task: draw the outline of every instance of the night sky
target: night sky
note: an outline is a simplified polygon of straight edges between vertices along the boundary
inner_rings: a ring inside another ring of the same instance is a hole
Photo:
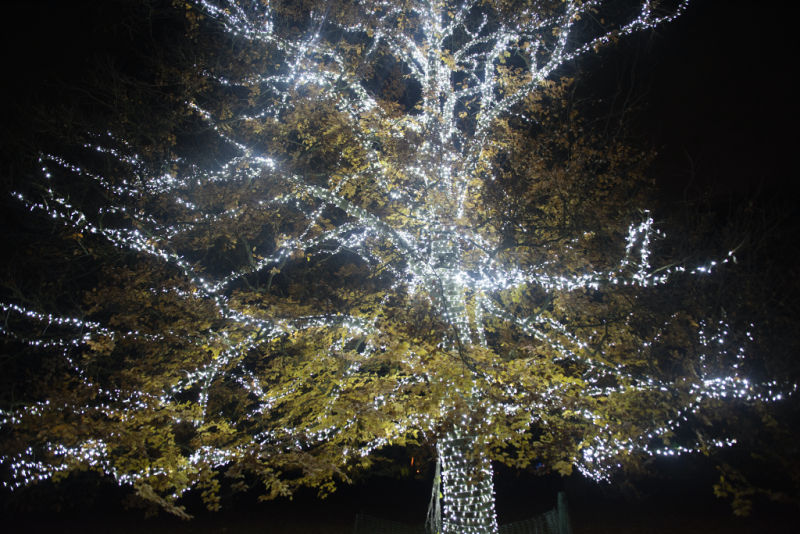
[[[651,106],[652,120],[647,126],[655,136],[655,143],[662,146],[664,165],[670,172],[660,181],[664,187],[688,186],[696,190],[708,186],[726,192],[749,193],[760,186],[770,191],[785,191],[795,179],[791,162],[795,142],[792,134],[797,108],[792,68],[789,23],[778,9],[765,7],[756,2],[711,0],[693,3],[685,17],[656,31],[652,56],[640,59],[653,69],[652,89],[647,98]],[[694,167],[690,172],[689,159]]]
[[[649,34],[636,36],[585,64],[605,71],[590,72],[598,87],[632,89],[641,108],[633,118],[634,132],[660,152],[653,169],[659,202],[667,208],[692,204],[719,211],[720,224],[751,205],[770,232],[755,264],[785,277],[773,281],[790,295],[797,295],[795,260],[800,259],[795,231],[798,227],[795,204],[797,99],[795,86],[789,79],[797,68],[791,45],[795,31],[783,4],[733,0],[695,0],[684,17]],[[26,170],[43,134],[40,125],[58,123],[59,118],[47,115],[68,109],[71,98],[81,98],[81,85],[97,64],[106,61],[126,63],[143,30],[125,25],[147,10],[131,7],[130,2],[14,1],[3,13],[3,130],[0,156],[3,188],[15,187],[26,180]],[[679,464],[656,466],[657,478],[635,479],[618,487],[596,487],[575,477],[564,480],[535,477],[500,469],[497,482],[499,518],[522,519],[529,510],[547,510],[559,489],[566,489],[571,498],[576,532],[606,532],[597,525],[619,526],[621,516],[629,518],[624,532],[650,532],[640,525],[649,517],[678,524],[682,517],[704,517],[705,525],[721,524],[719,532],[769,532],[789,509],[762,503],[753,520],[731,520],[728,504],[712,497],[710,485],[716,478],[712,467],[701,459],[682,459]],[[235,531],[230,523],[254,515],[261,521],[292,522],[291,518],[312,511],[345,531],[358,510],[412,522],[424,515],[429,493],[429,479],[394,481],[379,478],[368,479],[320,504],[309,492],[292,503],[258,505],[248,496],[217,519],[207,519],[217,531],[246,532],[244,525]],[[4,513],[30,522],[30,513],[54,513],[52,521],[75,521],[80,526],[80,514],[97,514],[100,509],[149,528],[178,529],[170,518],[158,524],[140,523],[141,512],[124,512],[118,503],[121,495],[92,479],[70,482],[67,494],[42,487],[15,498],[2,497]],[[779,356],[786,369],[798,371],[794,353]],[[97,523],[91,527],[74,526],[74,531],[103,531]],[[287,525],[285,532],[325,532],[321,530],[291,530]],[[63,123],[80,122],[79,118],[71,117]],[[117,16],[121,12],[134,15],[130,18]]]

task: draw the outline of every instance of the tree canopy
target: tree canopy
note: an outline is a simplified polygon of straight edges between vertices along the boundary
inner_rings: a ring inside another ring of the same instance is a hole
[[[734,442],[713,432],[712,415],[722,402],[779,400],[786,386],[752,383],[746,375],[747,330],[736,330],[701,297],[703,279],[735,257],[733,250],[709,261],[682,261],[683,250],[658,229],[646,205],[648,153],[593,126],[564,66],[627,35],[671,21],[686,7],[653,2],[283,2],[199,1],[178,5],[192,56],[161,70],[167,99],[154,119],[137,95],[122,100],[118,118],[40,156],[40,176],[12,192],[16,205],[59,225],[48,266],[77,265],[88,274],[79,281],[72,270],[54,274],[43,294],[28,283],[6,284],[3,332],[29,378],[17,397],[3,399],[4,457],[14,487],[91,468],[180,515],[180,496],[196,487],[210,508],[218,507],[221,473],[242,484],[257,478],[267,497],[287,495],[303,484],[328,492],[387,445],[424,447],[441,463],[443,499],[444,532],[495,532],[494,501],[477,507],[471,499],[491,494],[491,460],[522,468],[536,462],[565,475],[574,468],[596,480],[647,456],[705,452]]]

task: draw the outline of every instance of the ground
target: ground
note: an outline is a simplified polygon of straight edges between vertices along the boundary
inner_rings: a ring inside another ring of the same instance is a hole
[[[714,498],[710,486],[712,471],[708,466],[693,464],[697,471],[687,471],[635,484],[597,485],[576,477],[566,479],[523,476],[499,470],[497,484],[498,510],[501,524],[531,517],[553,506],[558,489],[566,491],[574,534],[764,534],[792,532],[796,514],[792,510],[760,502],[752,518],[734,517],[727,502]],[[192,533],[265,534],[352,534],[355,516],[359,512],[396,521],[420,524],[423,520],[430,488],[427,478],[399,480],[372,478],[364,483],[345,488],[321,502],[311,493],[298,495],[296,499],[259,504],[247,496],[236,498],[219,514],[199,512],[194,520],[184,521],[164,516],[146,519],[140,510],[126,510],[87,491],[86,498],[96,498],[95,504],[81,503],[82,495],[75,495],[60,502],[66,511],[43,517],[41,511],[37,513],[4,510],[3,515],[15,523],[17,530],[32,534],[187,534]]]

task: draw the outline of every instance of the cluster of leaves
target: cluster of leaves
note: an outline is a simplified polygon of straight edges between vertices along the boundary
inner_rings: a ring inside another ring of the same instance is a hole
[[[23,339],[49,339],[57,334],[9,313],[8,326],[25,335],[7,345],[9,373],[24,391],[4,389],[4,411],[46,399],[49,405],[2,437],[8,455],[32,447],[62,468],[56,478],[87,467],[133,485],[140,496],[182,516],[177,501],[189,488],[199,488],[208,507],[219,507],[222,469],[236,489],[257,481],[267,498],[290,494],[302,485],[317,487],[323,495],[373,461],[365,454],[386,443],[431,452],[437,438],[468,417],[470,430],[485,437],[479,451],[519,469],[541,461],[548,472],[569,473],[586,446],[597,439],[625,441],[670,418],[692,392],[687,385],[698,377],[695,332],[700,314],[691,292],[657,291],[644,298],[636,288],[564,290],[520,285],[490,298],[515,318],[534,317],[570,326],[571,335],[587,341],[583,357],[630,373],[590,385],[586,362],[564,357],[551,340],[533,337],[517,322],[485,319],[486,343],[452,348],[453,326],[443,319],[435,295],[402,287],[395,273],[409,262],[395,247],[376,244],[366,256],[327,236],[363,212],[389,228],[421,236],[428,225],[412,208],[431,205],[450,212],[454,199],[434,187],[424,190],[406,166],[435,127],[420,125],[424,110],[418,88],[385,48],[367,57],[364,43],[324,26],[319,37],[340,50],[347,73],[375,95],[378,108],[354,113],[328,92],[311,84],[269,92],[257,83],[222,83],[289,72],[286,53],[226,34],[193,4],[176,3],[168,25],[181,38],[169,59],[146,54],[153,65],[140,68],[121,88],[98,81],[93,89],[115,101],[113,118],[103,113],[86,130],[113,130],[118,153],[100,154],[71,128],[56,148],[107,179],[105,188],[59,175],[50,180],[88,211],[111,202],[109,187],[134,183],[143,168],[154,183],[163,176],[191,175],[196,168],[217,168],[232,161],[230,138],[281,163],[281,172],[310,186],[304,189],[254,168],[246,157],[227,167],[231,180],[207,181],[176,203],[171,193],[125,196],[125,212],[103,212],[95,227],[121,219],[136,227],[134,213],[171,222],[183,230],[168,240],[171,253],[211,280],[242,272],[217,299],[209,297],[180,265],[113,246],[100,236],[57,226],[45,236],[34,227],[15,234],[37,236],[17,251],[4,283],[4,298],[100,323],[108,329],[63,352],[25,348]],[[506,115],[493,120],[476,169],[471,173],[463,217],[452,220],[495,246],[493,250],[468,249],[458,261],[471,267],[487,256],[506,266],[542,266],[568,277],[613,269],[624,253],[625,233],[644,197],[649,154],[589,128],[574,97],[575,80],[546,81]],[[315,2],[273,5],[282,34],[301,38],[308,33]],[[495,66],[499,95],[511,94],[532,81],[523,60],[508,54]],[[626,388],[636,375],[688,379],[672,391]],[[296,249],[268,270],[258,266],[298,236],[315,245]],[[327,15],[342,26],[357,24],[356,6],[344,1]],[[389,171],[384,191],[370,174],[370,150]],[[344,326],[312,319],[342,316],[371,325],[357,334]],[[465,102],[458,116],[464,132],[477,129],[473,102]],[[278,335],[264,331],[263,325],[296,320],[309,322]],[[65,459],[46,447],[53,442],[87,452]],[[86,444],[102,440],[104,461],[93,463]],[[411,13],[395,22],[413,32],[422,23]],[[498,18],[514,12],[510,3],[500,2],[489,11]],[[413,205],[402,205],[386,193],[413,192]],[[321,202],[312,188],[336,192],[336,201]],[[237,451],[220,460],[197,451]],[[441,62],[459,72],[451,53],[442,53]],[[588,387],[614,390],[610,395],[585,395]],[[465,303],[474,316],[480,306],[474,294]],[[118,155],[135,147],[135,166]],[[198,107],[215,117],[213,128],[199,116]],[[28,189],[39,192],[50,186],[38,178]],[[282,109],[278,114],[249,114],[250,109]],[[659,339],[653,349],[641,350],[643,340]],[[198,380],[192,373],[211,369],[208,379]],[[90,406],[79,413],[61,407]],[[149,242],[168,241],[154,232]],[[662,441],[679,437],[665,431]],[[620,458],[634,464],[640,456]]]

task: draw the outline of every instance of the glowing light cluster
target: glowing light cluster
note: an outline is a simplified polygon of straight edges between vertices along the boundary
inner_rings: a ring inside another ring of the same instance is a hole
[[[631,287],[645,290],[667,284],[674,276],[705,275],[734,256],[702,265],[653,268],[652,242],[662,237],[649,213],[629,227],[622,258],[608,269],[564,274],[552,263],[518,265],[494,253],[501,239],[470,225],[470,201],[497,172],[488,154],[496,119],[510,113],[562,65],[621,36],[675,19],[688,5],[683,0],[670,12],[655,14],[651,1],[644,1],[634,16],[609,28],[580,25],[603,1],[567,1],[544,13],[528,9],[507,21],[478,1],[355,1],[362,14],[358,22],[341,22],[323,12],[309,14],[311,30],[303,37],[285,37],[270,6],[257,2],[195,0],[195,4],[233,36],[267,48],[282,60],[280,69],[239,79],[203,70],[209,80],[223,86],[257,87],[270,103],[236,116],[242,124],[268,117],[280,120],[298,106],[292,95],[310,88],[334,100],[336,109],[346,118],[367,163],[351,174],[314,182],[289,170],[274,154],[255,149],[196,101],[186,103],[235,154],[219,167],[171,172],[151,171],[129,143],[108,132],[84,147],[129,169],[129,179],[111,179],[54,154],[42,155],[40,168],[48,186],[42,199],[14,193],[31,210],[45,213],[74,230],[168,265],[183,274],[183,287],[153,287],[150,292],[208,303],[233,334],[220,327],[199,337],[119,331],[91,320],[56,316],[11,303],[0,303],[0,310],[23,321],[58,326],[58,332],[29,340],[3,325],[1,333],[40,348],[58,348],[95,400],[85,405],[55,405],[44,402],[0,413],[0,424],[8,428],[52,412],[101,413],[112,419],[124,419],[129,411],[174,407],[186,400],[181,394],[196,387],[199,413],[190,423],[199,428],[206,420],[209,391],[217,381],[231,380],[254,400],[245,421],[229,421],[230,426],[254,434],[250,447],[200,448],[186,458],[182,468],[189,473],[199,465],[222,466],[246,455],[306,449],[335,438],[358,424],[355,415],[345,423],[328,423],[347,384],[335,386],[313,419],[287,428],[263,427],[271,412],[303,387],[299,382],[276,388],[245,366],[245,354],[259,352],[273,340],[320,329],[341,331],[324,355],[338,353],[351,343],[367,340],[342,372],[345,379],[357,376],[364,363],[385,350],[371,341],[379,331],[378,318],[322,312],[298,317],[271,315],[236,305],[232,288],[254,274],[279,271],[298,254],[309,262],[345,251],[389,274],[393,293],[426,299],[449,328],[439,347],[454,354],[466,347],[488,347],[486,324],[503,323],[547,347],[555,362],[572,362],[578,369],[573,383],[552,385],[534,395],[479,368],[464,371],[493,391],[491,403],[477,386],[441,399],[438,413],[392,415],[383,434],[342,450],[343,463],[367,454],[413,431],[439,437],[444,533],[497,533],[490,459],[469,454],[482,438],[471,434],[467,423],[446,426],[461,415],[455,399],[464,398],[486,407],[487,418],[531,414],[519,432],[547,423],[547,413],[562,411],[577,389],[584,398],[597,399],[634,392],[668,395],[678,404],[673,413],[635,437],[619,438],[614,427],[588,406],[576,413],[595,428],[574,464],[590,478],[605,479],[623,456],[638,453],[669,456],[699,450],[700,444],[667,446],[665,441],[708,399],[777,400],[788,391],[775,383],[761,388],[740,375],[744,348],[730,348],[724,322],[697,332],[703,349],[695,375],[676,383],[609,358],[588,335],[547,314],[522,315],[502,303],[502,295],[521,289],[569,293]],[[216,358],[196,364],[161,392],[111,391],[96,386],[70,351],[101,338],[158,342],[167,335],[192,346],[222,346]],[[302,215],[305,225],[293,235],[276,235],[276,245],[246,266],[217,276],[177,245],[198,226],[234,223],[248,212]],[[118,471],[102,439],[69,446],[52,443],[1,459],[11,466],[14,487],[53,476],[77,463],[98,469],[125,485],[167,474],[157,469]],[[365,44],[365,62],[388,50],[421,88],[418,110],[391,116],[348,65],[346,55],[324,36],[333,29]],[[283,193],[235,207],[209,207],[198,192],[216,185],[248,184],[254,181],[282,184]],[[400,356],[409,374],[398,377],[395,388],[376,397],[370,409],[380,412],[411,386],[437,381],[413,347]],[[71,203],[52,177],[60,173],[91,181],[112,199],[95,213]],[[390,161],[375,139],[380,130],[416,145],[405,161]],[[527,67],[514,90],[502,87],[499,68],[512,53]],[[379,210],[343,191],[358,181],[366,181],[386,204]],[[157,200],[163,208],[150,211],[130,207],[132,198]],[[342,221],[333,228],[323,226],[325,210],[339,210]],[[658,336],[631,350],[646,358]],[[733,359],[729,374],[720,377],[717,360]],[[732,441],[722,439],[702,446],[730,446]],[[413,30],[400,20],[416,20]]]
[[[485,456],[475,457],[475,451],[480,437],[464,433],[456,429],[439,440],[437,450],[441,464],[441,482],[445,490],[442,501],[443,512],[441,517],[443,532],[457,532],[467,534],[496,534],[498,530],[493,483],[492,479],[493,475],[491,460]]]

